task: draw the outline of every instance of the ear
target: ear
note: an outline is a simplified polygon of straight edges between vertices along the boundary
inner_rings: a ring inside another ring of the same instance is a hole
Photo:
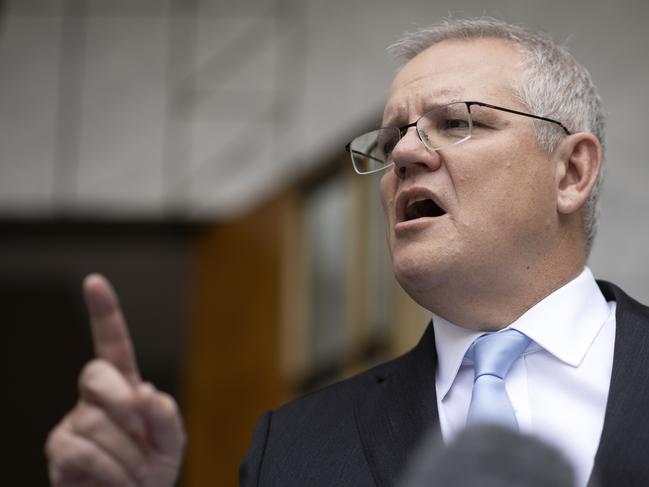
[[[554,158],[556,163],[557,189],[557,208],[560,213],[569,214],[576,212],[583,206],[595,184],[601,167],[602,150],[598,139],[592,133],[580,132],[571,135],[563,139],[554,151]]]

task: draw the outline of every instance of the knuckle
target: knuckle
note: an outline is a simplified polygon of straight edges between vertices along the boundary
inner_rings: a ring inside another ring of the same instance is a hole
[[[53,442],[51,443],[50,456],[50,460],[61,472],[71,472],[83,470],[83,467],[90,464],[95,461],[92,449],[86,444],[76,440],[73,436],[61,431],[57,436],[53,437]]]
[[[102,377],[106,375],[109,364],[105,361],[101,359],[93,359],[84,366],[79,377],[79,385],[82,390],[95,385]]]
[[[98,481],[103,485],[119,486],[134,485],[125,476],[120,467],[98,447],[96,443],[87,440],[64,427],[54,430],[48,439],[48,450],[50,454],[48,470],[52,485],[56,487],[74,485],[96,485]],[[86,483],[92,478],[92,484]]]
[[[48,433],[44,446],[44,451],[47,458],[52,459],[60,456],[61,452],[67,449],[71,441],[72,433],[71,424],[71,420],[75,413],[76,407],[59,421],[59,423]]]
[[[61,461],[62,467],[77,467],[79,468],[85,465],[92,465],[96,463],[96,459],[93,450],[86,445],[79,442],[74,449],[68,449],[62,456]]]
[[[123,397],[114,397],[112,401],[113,405],[114,413],[120,417],[127,417],[133,413],[137,410],[137,403],[136,398],[132,396],[127,397]]]
[[[146,398],[150,398],[156,395],[157,391],[151,382],[144,382],[139,385],[138,389],[141,396]]]
[[[86,364],[80,375],[79,384],[81,396],[92,403],[107,404],[118,410],[125,410],[135,407],[135,396],[129,389],[123,378],[115,368],[108,362],[102,359],[95,359]]]
[[[158,392],[158,404],[159,414],[163,417],[170,419],[174,419],[179,416],[179,409],[177,404],[173,397],[163,392]]]
[[[84,407],[78,411],[78,413],[74,415],[73,422],[74,428],[76,432],[83,434],[86,436],[92,436],[96,433],[105,428],[107,424],[105,414],[100,409],[93,407]]]
[[[58,449],[57,446],[60,442],[61,430],[62,427],[59,425],[52,430],[48,435],[45,442],[44,447],[44,452],[47,458],[51,460],[56,457]]]

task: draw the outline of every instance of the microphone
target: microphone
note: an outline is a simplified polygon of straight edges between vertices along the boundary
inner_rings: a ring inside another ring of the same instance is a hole
[[[564,456],[555,448],[532,436],[520,434],[509,429],[493,425],[480,425],[467,428],[449,445],[445,446],[437,435],[429,434],[412,457],[398,486],[403,487],[429,487],[436,486],[473,487],[575,487],[575,474],[572,466]]]

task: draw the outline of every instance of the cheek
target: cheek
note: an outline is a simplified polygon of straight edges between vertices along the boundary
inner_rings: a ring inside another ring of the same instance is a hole
[[[538,218],[540,213],[547,211],[552,197],[553,176],[550,170],[549,161],[539,159],[515,150],[500,152],[485,158],[488,152],[484,151],[480,154],[473,154],[456,167],[452,174],[459,209],[458,222],[467,230],[495,232],[504,227],[515,225],[528,218]]]
[[[550,236],[556,206],[553,201],[552,190],[552,177],[541,171],[534,171],[531,167],[522,165],[516,167],[516,162],[502,165],[496,174],[483,178],[479,184],[467,184],[463,195],[464,201],[459,229],[474,246],[484,246],[496,253],[500,251],[515,252],[517,248]]]

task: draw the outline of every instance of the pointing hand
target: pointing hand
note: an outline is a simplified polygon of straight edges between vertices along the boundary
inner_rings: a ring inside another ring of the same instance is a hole
[[[85,279],[83,289],[89,313],[96,358],[86,364],[79,377],[79,399],[76,405],[50,433],[45,448],[49,463],[50,480],[54,487],[116,486],[125,487],[170,487],[174,485],[180,467],[185,438],[182,422],[176,403],[171,396],[156,390],[154,386],[141,380],[127,326],[114,291],[106,279],[93,273]]]

